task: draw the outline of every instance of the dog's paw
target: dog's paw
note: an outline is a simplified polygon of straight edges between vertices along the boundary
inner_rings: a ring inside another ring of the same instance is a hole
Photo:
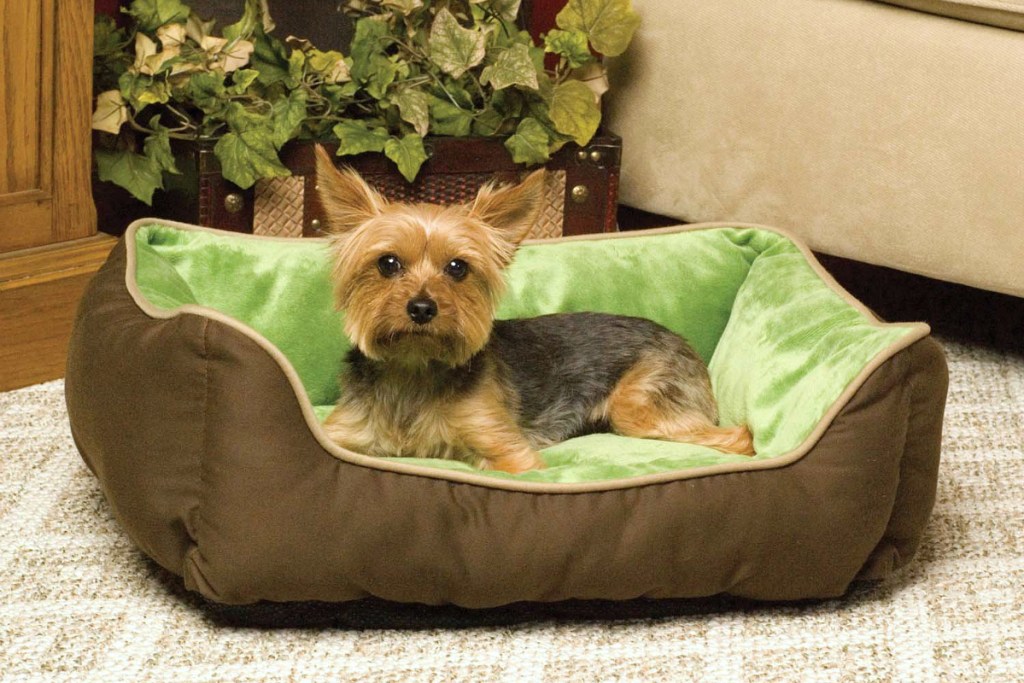
[[[505,455],[493,458],[488,458],[483,461],[483,468],[488,469],[502,471],[507,473],[516,474],[532,470],[543,469],[547,467],[537,452],[531,450],[511,455]]]

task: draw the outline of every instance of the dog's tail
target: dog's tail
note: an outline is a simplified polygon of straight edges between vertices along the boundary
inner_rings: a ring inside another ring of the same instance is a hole
[[[751,456],[756,454],[753,442],[753,436],[747,426],[743,425],[726,427],[708,424],[691,429],[684,440],[689,442],[709,447],[723,452]]]

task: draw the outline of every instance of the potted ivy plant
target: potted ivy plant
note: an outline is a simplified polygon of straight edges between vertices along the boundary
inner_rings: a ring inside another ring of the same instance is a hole
[[[212,146],[224,178],[244,190],[260,180],[292,174],[281,158],[282,147],[295,140],[335,142],[339,156],[378,152],[394,163],[407,181],[414,181],[431,148],[423,142],[437,136],[500,138],[515,164],[543,164],[565,144],[587,145],[601,122],[600,96],[607,87],[600,55],[615,56],[626,50],[639,21],[628,0],[569,0],[557,16],[556,26],[537,41],[515,23],[521,0],[350,0],[345,7],[355,25],[348,53],[320,49],[305,39],[276,37],[265,0],[245,0],[242,18],[218,32],[214,23],[200,18],[181,0],[133,0],[124,10],[128,20],[122,28],[108,17],[98,17],[95,29],[95,159],[99,180],[112,182],[148,205],[167,177],[179,172],[172,142],[197,141]]]

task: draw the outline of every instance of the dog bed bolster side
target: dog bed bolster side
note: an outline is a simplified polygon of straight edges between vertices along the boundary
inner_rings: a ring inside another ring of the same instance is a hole
[[[81,301],[69,345],[65,384],[66,399],[72,434],[85,463],[95,473],[114,514],[140,549],[168,570],[180,574],[184,557],[192,542],[191,526],[198,507],[200,491],[199,462],[205,419],[202,409],[206,389],[203,338],[207,320],[197,315],[182,315],[166,319],[154,319],[141,310],[129,292],[126,283],[127,256],[125,239],[121,240],[87,288]]]
[[[858,579],[877,580],[886,578],[905,565],[914,557],[921,543],[923,534],[935,502],[940,458],[943,419],[948,387],[948,369],[942,348],[933,338],[925,337],[896,356],[905,365],[906,383],[909,387],[909,415],[903,432],[893,432],[893,439],[902,434],[904,441],[904,452],[899,464],[899,485],[890,521],[883,536],[863,567]]]

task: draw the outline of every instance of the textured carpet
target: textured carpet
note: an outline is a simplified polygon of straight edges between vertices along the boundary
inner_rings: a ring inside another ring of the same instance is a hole
[[[937,505],[918,558],[894,581],[858,588],[844,599],[797,605],[753,605],[728,600],[668,603],[657,617],[635,606],[576,605],[570,617],[526,607],[481,615],[450,611],[397,610],[372,604],[336,622],[348,628],[245,628],[224,624],[235,615],[213,612],[182,588],[178,580],[142,557],[122,533],[70,440],[60,381],[0,394],[0,681],[133,681],[434,680],[733,680],[876,681],[1024,680],[1024,354],[975,343],[942,340],[949,356],[951,383]],[[382,618],[410,628],[350,628],[379,624]]]

